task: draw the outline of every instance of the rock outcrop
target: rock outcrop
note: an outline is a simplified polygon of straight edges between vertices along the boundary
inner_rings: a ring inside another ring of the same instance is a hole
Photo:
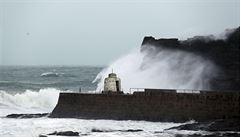
[[[140,129],[134,129],[120,130],[106,130],[96,129],[92,129],[91,132],[141,132],[144,130]]]
[[[67,131],[58,131],[60,132],[56,131],[55,132],[47,134],[48,135],[44,135],[40,134],[39,137],[47,137],[50,136],[48,137],[53,136],[72,136],[76,137],[79,136],[79,132]]]
[[[35,114],[10,114],[5,117],[9,118],[37,118],[44,117],[48,116],[49,113],[39,113]]]
[[[59,132],[55,131],[56,132],[50,133],[47,135],[51,135],[64,136],[79,136],[79,133],[78,132],[68,131],[63,131]]]
[[[216,120],[205,122],[199,122],[188,124],[181,125],[177,127],[173,127],[167,130],[175,129],[180,130],[187,130],[198,131],[200,130],[213,132],[218,131],[226,131],[239,132],[240,130],[240,121],[237,117],[236,119],[222,119]]]

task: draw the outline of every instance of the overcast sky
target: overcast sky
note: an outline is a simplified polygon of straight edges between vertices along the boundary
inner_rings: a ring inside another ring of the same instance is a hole
[[[132,49],[140,47],[142,41],[144,36],[149,35],[159,38],[164,37],[176,37],[183,39],[196,35],[213,34],[219,34],[227,28],[234,28],[240,26],[240,0],[185,0],[181,1],[177,0],[166,0],[162,1],[158,0],[124,0],[120,1],[112,0],[87,0],[83,1],[63,0],[0,0],[0,65],[106,65]]]

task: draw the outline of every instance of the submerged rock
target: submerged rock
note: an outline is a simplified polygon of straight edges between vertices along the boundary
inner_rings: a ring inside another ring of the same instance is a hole
[[[173,129],[182,130],[191,130],[196,131],[200,130],[216,132],[217,131],[235,131],[239,132],[240,130],[240,119],[236,118],[237,119],[223,119],[217,120],[206,122],[200,122],[188,124],[177,126],[179,127],[173,127],[166,130],[169,130]]]
[[[95,128],[90,131],[95,132],[140,132],[144,130],[141,129],[135,129],[121,130],[105,130],[95,129]]]
[[[174,136],[176,137],[239,137],[240,135],[239,133],[213,133],[211,134],[205,135],[199,134],[185,135],[178,134]]]
[[[47,135],[39,135],[39,137],[47,137]]]
[[[47,135],[51,135],[64,136],[79,136],[79,132],[67,131],[63,131],[59,132],[55,131],[55,132],[47,134]]]
[[[123,132],[140,132],[144,130],[141,129],[130,129],[126,130],[120,130]]]
[[[38,118],[48,116],[49,113],[38,113],[36,114],[10,114],[5,117],[9,118]]]
[[[95,129],[95,128],[90,131],[92,132],[109,132],[109,130],[105,130]]]

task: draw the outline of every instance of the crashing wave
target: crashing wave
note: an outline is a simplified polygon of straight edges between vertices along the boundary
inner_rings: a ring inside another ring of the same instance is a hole
[[[58,77],[64,73],[60,73],[50,72],[44,72],[46,73],[42,73],[41,76],[42,77]]]
[[[24,92],[23,93],[11,94],[5,91],[2,91],[0,90],[0,115],[3,116],[14,113],[40,113],[51,112],[57,103],[59,95],[59,93],[62,91],[53,88],[49,88],[47,89],[40,89],[38,92],[36,91],[27,90]]]
[[[138,50],[134,50],[127,55],[119,59],[110,65],[99,73],[96,78],[93,82],[98,82],[97,91],[101,91],[103,88],[104,79],[113,68],[114,70],[122,80],[122,87],[124,92],[128,92],[128,89],[141,86],[143,88],[155,88],[178,89],[186,89],[205,90],[209,90],[208,82],[211,78],[215,76],[216,68],[214,64],[211,61],[205,60],[199,56],[190,53],[179,51],[163,50],[157,54],[157,57],[153,58],[149,55],[152,53],[148,51],[142,52]]]
[[[142,88],[154,88],[175,89],[214,90],[239,90],[239,44],[240,26],[237,29],[229,30],[218,36],[199,36],[180,41],[176,38],[166,39],[156,39],[150,36],[145,37],[140,50],[135,50],[120,58],[101,71],[97,76],[93,82],[98,82],[97,91],[102,91],[104,79],[113,68],[114,72],[122,79],[122,89],[126,92],[131,88],[139,87]],[[219,54],[223,52],[225,54]]]

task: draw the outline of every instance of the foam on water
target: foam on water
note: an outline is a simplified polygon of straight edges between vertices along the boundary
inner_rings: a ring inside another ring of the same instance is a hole
[[[46,89],[40,89],[37,93],[37,91],[26,90],[26,91],[22,93],[10,94],[10,92],[2,91],[0,91],[0,107],[1,111],[0,112],[0,116],[4,116],[8,114],[15,113],[36,113],[51,112],[57,103],[59,95],[59,93],[62,91],[52,88],[48,88]]]
[[[41,76],[42,77],[56,77],[61,76],[59,75],[64,73],[60,73],[50,72],[44,72],[46,73],[42,73]]]
[[[93,137],[111,137],[113,136],[117,137],[128,136],[135,136],[144,137],[155,136],[174,137],[178,133],[189,134],[189,132],[185,131],[166,131],[164,130],[174,126],[178,126],[183,123],[169,123],[157,122],[135,121],[127,121],[105,120],[93,120],[73,119],[69,119],[45,118],[23,119],[14,119],[0,118],[0,133],[0,137],[36,137],[42,134],[47,134],[51,133],[55,131],[69,131],[80,132],[80,136],[82,134],[87,135]],[[139,129],[144,130],[139,132],[122,132],[116,130],[127,130],[130,129]],[[92,132],[92,129],[97,129],[105,131],[109,132]],[[192,134],[201,131],[195,131],[190,134]]]

